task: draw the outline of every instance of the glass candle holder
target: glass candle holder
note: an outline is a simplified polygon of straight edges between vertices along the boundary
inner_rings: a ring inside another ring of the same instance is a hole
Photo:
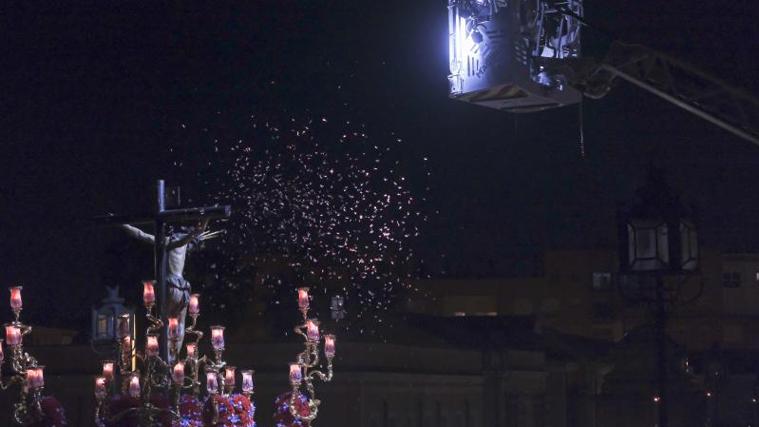
[[[131,335],[130,320],[130,314],[120,314],[117,319],[117,329],[119,338],[123,338]]]
[[[141,393],[140,380],[138,375],[133,374],[130,379],[128,391],[129,395],[133,398],[139,398]]]
[[[44,381],[44,366],[38,366],[33,369],[34,375],[32,380],[30,384],[32,388],[36,389],[40,389],[44,387],[45,382]]]
[[[290,368],[289,377],[291,385],[296,386],[300,385],[302,380],[302,369],[299,363],[291,363]]]
[[[159,352],[159,348],[158,337],[155,335],[148,335],[146,345],[146,356],[157,356]]]
[[[11,347],[15,347],[21,345],[22,341],[22,337],[21,330],[17,325],[11,324],[5,324],[6,338],[5,340],[7,345]]]
[[[206,382],[207,390],[209,394],[214,394],[218,393],[218,389],[219,387],[217,373],[213,371],[206,371]]]
[[[224,326],[211,326],[211,338],[212,346],[216,351],[224,350],[225,345],[224,338]]]
[[[196,358],[197,350],[197,344],[195,343],[187,343],[186,346],[186,351],[187,357],[188,359],[192,359]]]
[[[95,378],[95,387],[94,391],[96,399],[100,400],[104,399],[107,395],[106,378],[101,376]]]
[[[147,281],[143,281],[143,299],[145,307],[149,307],[155,304],[155,298],[154,281],[150,280],[145,280]]]
[[[250,370],[241,370],[242,382],[242,391],[245,393],[252,393],[254,389],[254,385],[253,378],[254,371]]]
[[[332,359],[335,355],[335,340],[336,340],[335,336],[331,334],[324,335],[324,351],[325,355],[328,359]]]
[[[309,287],[301,287],[297,289],[298,297],[298,304],[300,311],[304,311],[308,310],[310,301],[309,300]]]
[[[114,362],[109,360],[106,360],[102,362],[102,377],[103,377],[109,382],[113,380],[114,378]]]
[[[236,384],[236,367],[232,366],[227,366],[225,369],[225,386],[233,389]]]
[[[26,383],[28,387],[33,389],[34,387],[33,385],[35,381],[36,372],[34,368],[30,368],[26,370]]]
[[[133,349],[133,346],[131,336],[127,335],[121,339],[121,349],[123,354],[131,354]]]
[[[314,342],[319,342],[320,338],[319,324],[317,320],[313,319],[306,320],[306,332],[308,340]]]
[[[15,286],[9,288],[10,294],[10,304],[11,308],[15,311],[21,310],[23,306],[22,295],[21,295],[23,287],[21,286]]]
[[[199,305],[199,300],[200,294],[195,293],[197,294],[192,294],[190,297],[188,309],[188,313],[192,316],[196,316],[200,314]]]
[[[183,361],[178,361],[174,366],[172,370],[172,379],[175,385],[183,385],[185,378],[185,365]]]
[[[168,338],[171,340],[177,340],[179,337],[179,325],[178,318],[174,317],[170,317],[169,319],[168,317]]]

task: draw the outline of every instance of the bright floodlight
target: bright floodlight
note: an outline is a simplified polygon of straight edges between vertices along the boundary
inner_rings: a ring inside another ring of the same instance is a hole
[[[579,57],[580,51],[580,23],[578,17],[582,15],[582,0],[568,0],[558,3],[547,0],[528,0],[516,1],[496,0],[449,0],[449,70],[450,96],[457,99],[493,108],[515,112],[539,110],[577,103],[581,100],[581,94],[567,84],[567,77],[563,74],[568,60]]]

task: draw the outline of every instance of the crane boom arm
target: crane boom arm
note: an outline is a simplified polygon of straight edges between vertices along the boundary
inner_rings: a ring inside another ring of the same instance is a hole
[[[572,84],[583,92],[585,96],[596,99],[603,97],[610,91],[615,80],[620,78],[654,94],[720,127],[759,146],[759,100],[736,88],[687,64],[644,46],[614,42],[605,60],[588,71],[575,74]]]

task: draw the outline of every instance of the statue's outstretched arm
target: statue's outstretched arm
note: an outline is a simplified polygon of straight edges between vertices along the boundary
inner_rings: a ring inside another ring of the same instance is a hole
[[[134,238],[150,244],[155,244],[155,238],[153,235],[144,232],[138,228],[127,224],[122,224],[121,226],[127,233],[129,235]]]
[[[172,249],[186,245],[190,243],[196,239],[202,240],[201,237],[203,235],[204,231],[208,224],[209,220],[205,219],[197,224],[195,228],[190,232],[176,240],[167,242],[167,249]]]
[[[201,241],[209,240],[215,238],[216,238],[225,233],[225,230],[220,230],[216,231],[206,231],[202,233],[198,236]]]

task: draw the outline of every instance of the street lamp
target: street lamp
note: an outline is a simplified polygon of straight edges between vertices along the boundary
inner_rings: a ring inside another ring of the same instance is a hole
[[[620,211],[619,232],[620,272],[625,273],[662,273],[678,274],[694,272],[698,269],[699,250],[697,229],[693,218],[693,212],[681,204],[661,178],[651,175],[647,183],[638,191],[639,201],[634,205]]]
[[[658,171],[651,170],[645,185],[637,191],[638,200],[631,206],[620,210],[618,219],[620,268],[620,274],[636,276],[644,280],[646,275],[655,279],[654,295],[646,295],[647,289],[635,298],[655,302],[656,347],[657,359],[656,389],[653,400],[657,427],[668,427],[667,408],[668,404],[667,393],[668,361],[666,353],[667,339],[666,335],[667,307],[674,302],[664,283],[664,275],[686,275],[697,271],[699,254],[697,230],[692,211],[684,206],[674,194]],[[682,280],[678,286],[682,286]]]
[[[123,305],[124,299],[118,295],[118,287],[111,288],[107,286],[108,296],[102,300],[102,306],[92,309],[92,340],[93,344],[104,344],[107,346],[121,338],[126,334],[132,335],[132,329],[134,325],[135,314],[133,309],[128,308]]]

